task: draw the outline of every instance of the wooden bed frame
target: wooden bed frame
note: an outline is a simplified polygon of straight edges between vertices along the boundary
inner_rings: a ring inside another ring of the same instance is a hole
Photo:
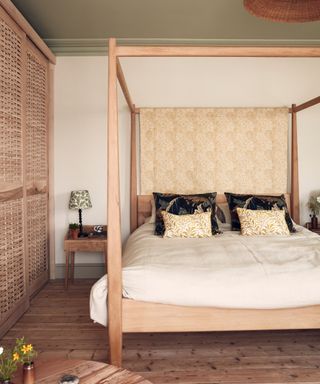
[[[117,46],[115,38],[111,38],[109,42],[108,75],[108,193],[107,197],[108,215],[108,295],[107,300],[109,352],[111,364],[122,366],[122,332],[171,332],[204,331],[255,330],[287,329],[320,328],[320,305],[289,309],[272,309],[268,310],[242,309],[228,309],[197,307],[189,307],[143,302],[122,298],[122,258],[120,208],[119,151],[118,113],[117,96],[117,80],[119,82],[131,113],[131,203],[130,220],[131,232],[135,230],[151,212],[150,196],[137,196],[136,115],[140,112],[133,103],[125,81],[119,58],[124,57],[308,57],[320,57],[320,47],[165,47]],[[320,103],[320,96],[298,106],[294,104],[290,109],[292,124],[291,189],[290,200],[291,216],[299,224],[299,192],[298,167],[297,122],[296,115],[299,111]]]

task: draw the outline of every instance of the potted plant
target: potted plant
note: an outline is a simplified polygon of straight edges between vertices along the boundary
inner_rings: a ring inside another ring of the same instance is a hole
[[[11,383],[11,380],[12,376],[17,369],[18,364],[20,357],[17,353],[9,349],[5,349],[2,347],[0,347],[0,383],[7,384]]]
[[[308,207],[310,210],[312,214],[311,216],[310,214],[311,220],[311,227],[312,229],[316,229],[318,226],[318,221],[317,216],[320,212],[320,196],[312,195],[309,199],[308,203]]]
[[[78,238],[79,232],[79,225],[76,223],[70,223],[69,226],[69,234],[72,239],[76,240]]]
[[[34,349],[32,344],[27,343],[24,337],[16,340],[16,345],[14,349],[14,353],[13,355],[17,357],[19,362],[23,365],[23,384],[35,384],[35,378],[34,359],[38,353]]]

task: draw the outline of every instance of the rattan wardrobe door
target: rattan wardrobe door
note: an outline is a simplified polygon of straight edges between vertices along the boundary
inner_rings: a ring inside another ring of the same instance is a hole
[[[0,234],[0,335],[28,308],[29,300],[27,294],[27,274],[25,260],[25,245],[24,218],[25,208],[23,194],[24,170],[23,166],[24,152],[24,92],[25,74],[24,70],[25,50],[25,35],[15,24],[0,6]]]
[[[26,106],[26,167],[27,189],[27,233],[29,288],[30,295],[41,287],[48,279],[49,262],[48,261],[48,71],[49,65],[47,60],[33,44],[28,41],[27,46],[27,67]]]

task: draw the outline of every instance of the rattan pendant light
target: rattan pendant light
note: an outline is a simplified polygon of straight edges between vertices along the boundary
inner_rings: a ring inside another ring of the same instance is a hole
[[[307,22],[320,20],[320,0],[244,0],[244,7],[253,15],[274,21],[287,22]]]

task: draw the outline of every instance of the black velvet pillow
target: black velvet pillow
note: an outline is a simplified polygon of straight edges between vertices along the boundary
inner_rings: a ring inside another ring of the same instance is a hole
[[[250,200],[253,196],[253,195],[236,194],[227,192],[225,192],[225,194],[229,208],[230,211],[231,221],[232,230],[236,230],[239,231],[240,229],[240,223],[238,215],[236,211],[236,208],[247,208],[247,206]]]
[[[212,212],[211,217],[212,234],[219,233],[219,228],[215,217],[216,211],[216,202],[215,204],[216,192],[212,193],[188,195],[183,195],[164,193],[159,193],[155,192],[153,193],[156,211],[155,234],[161,236],[164,234],[165,228],[161,211],[166,211],[173,214],[179,215],[199,213],[210,211]]]
[[[236,211],[236,207],[249,209],[254,210],[273,210],[277,209],[281,210],[285,210],[285,217],[288,228],[290,232],[295,232],[294,226],[287,207],[286,201],[284,195],[276,196],[260,195],[238,194],[231,193],[225,192],[225,194],[229,207],[231,218],[232,230],[240,230],[240,224],[238,215]]]

